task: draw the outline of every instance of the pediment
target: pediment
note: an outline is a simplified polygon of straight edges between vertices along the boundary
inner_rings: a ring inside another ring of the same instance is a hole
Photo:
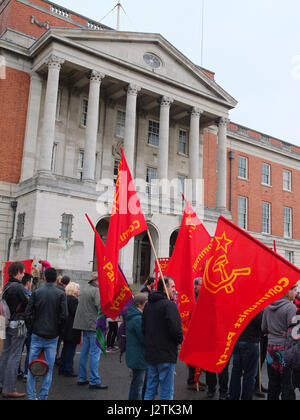
[[[63,29],[51,29],[50,33],[65,40],[69,40],[72,44],[91,52],[99,54],[108,59],[116,61],[121,65],[132,67],[146,74],[162,78],[183,88],[187,88],[206,96],[226,103],[229,108],[235,107],[237,102],[226,92],[209,76],[200,68],[193,63],[182,54],[171,44],[160,35],[156,34],[146,34],[109,31],[99,31]],[[159,68],[152,68],[144,59],[145,54],[151,54],[159,59],[161,64]]]

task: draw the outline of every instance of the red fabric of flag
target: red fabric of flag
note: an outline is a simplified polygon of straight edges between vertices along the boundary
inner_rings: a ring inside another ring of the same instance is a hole
[[[267,247],[223,217],[220,217],[213,243],[212,253],[205,267],[203,282],[192,319],[180,353],[180,359],[193,366],[198,366],[208,371],[220,373],[228,362],[235,344],[243,330],[252,319],[267,306],[284,296],[297,282],[300,278],[300,270],[294,266]]]
[[[31,275],[32,269],[33,260],[31,258],[30,260],[20,261],[21,262],[24,264],[25,268],[25,272]],[[9,281],[9,277],[8,270],[9,266],[15,262],[6,262],[5,265],[5,270],[4,284],[5,284]]]
[[[212,245],[212,240],[209,234],[189,203],[185,200],[186,204],[184,214],[174,250],[166,271],[168,275],[174,279],[177,292],[178,292],[178,308],[181,316],[183,333],[186,334],[195,304],[194,280],[198,277],[202,267],[209,255]]]
[[[103,275],[105,282],[109,281],[114,284],[117,280],[118,276],[119,252],[133,237],[138,235],[148,229],[133,182],[131,174],[126,161],[123,150],[121,149],[122,155],[117,178],[115,194],[106,244],[105,257],[102,264]],[[112,288],[110,295],[111,303],[113,297]]]
[[[132,293],[123,274],[119,268],[118,271],[117,280],[113,283],[107,278],[102,278],[102,271],[100,268],[103,261],[103,257],[105,254],[105,246],[99,234],[96,230],[90,219],[86,213],[86,216],[95,234],[95,240],[96,254],[98,269],[99,284],[99,288],[101,308],[102,313],[108,317],[114,320],[119,316],[123,309],[132,297]]]

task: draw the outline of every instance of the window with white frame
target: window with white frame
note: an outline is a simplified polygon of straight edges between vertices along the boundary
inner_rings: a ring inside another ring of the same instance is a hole
[[[181,198],[182,198],[182,193],[184,196],[185,192],[185,185],[186,177],[182,176],[179,175],[178,178],[178,197]]]
[[[52,148],[51,165],[51,171],[54,172],[55,172],[56,166],[56,159],[58,144],[56,143],[54,143]]]
[[[151,120],[149,120],[148,135],[148,144],[154,146],[158,147],[159,145],[159,132],[160,126],[159,122]]]
[[[270,186],[271,184],[271,167],[269,164],[263,163],[262,162],[261,171],[261,183],[264,185]]]
[[[292,190],[292,172],[288,170],[283,170],[283,190],[286,191],[291,192]]]
[[[238,156],[238,178],[244,179],[248,179],[248,158],[243,156]]]
[[[269,234],[271,234],[271,204],[267,202],[262,202],[262,233]]]
[[[178,148],[179,153],[187,155],[188,153],[187,135],[187,131],[180,129],[179,132],[179,150]]]
[[[25,217],[25,212],[23,213],[18,214],[17,224],[16,233],[16,239],[20,239],[24,237],[25,218]]]
[[[146,176],[146,182],[147,184],[146,189],[146,193],[150,195],[154,195],[156,192],[157,178],[157,169],[152,168],[148,167],[147,169]]]
[[[81,125],[82,127],[86,127],[87,123],[88,105],[88,99],[86,98],[85,97],[82,101],[81,118]]]
[[[64,213],[61,218],[61,231],[60,238],[66,240],[71,240],[72,238],[73,217],[73,215]]]
[[[296,262],[294,262],[295,260],[294,251],[292,251],[286,250],[285,253],[285,259],[291,263],[293,264]]]
[[[292,238],[292,208],[286,207],[284,207],[284,237],[288,238]]]
[[[84,151],[80,150],[78,154],[77,171],[77,179],[81,181],[83,178],[83,174],[84,156]]]
[[[123,137],[124,137],[125,133],[125,128],[126,112],[124,111],[118,110],[117,113],[116,130],[116,136]]]
[[[245,230],[247,230],[248,226],[248,198],[246,197],[239,196],[238,199],[238,226]]]
[[[114,160],[114,175],[113,173],[114,184],[116,185],[118,173],[119,170],[120,160]]]

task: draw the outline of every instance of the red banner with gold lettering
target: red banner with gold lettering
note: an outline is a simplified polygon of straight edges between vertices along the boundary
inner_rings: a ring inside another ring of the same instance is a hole
[[[180,352],[180,359],[190,365],[203,368],[207,371],[221,373],[229,360],[234,346],[240,335],[250,321],[267,306],[284,296],[297,282],[300,278],[300,270],[250,235],[221,216],[218,223],[212,247],[212,251],[204,271],[203,282],[189,328]]]
[[[212,245],[212,240],[209,234],[189,203],[185,200],[186,205],[183,218],[175,246],[174,251],[167,268],[166,273],[174,279],[177,292],[178,292],[178,308],[181,316],[183,333],[186,334],[195,304],[194,280],[198,277],[202,267],[209,255]]]
[[[119,166],[112,212],[110,220],[105,252],[105,257],[102,263],[102,275],[106,283],[110,283],[112,287],[107,291],[108,298],[112,303],[113,295],[113,291],[118,278],[119,250],[123,248],[133,237],[138,235],[148,229],[140,204],[135,188],[130,171],[127,164],[124,154],[123,149],[121,149],[122,155],[121,161]]]
[[[102,279],[102,270],[99,269],[101,266],[105,252],[105,246],[100,236],[96,230],[90,219],[86,213],[86,216],[95,234],[95,238],[96,254],[98,269],[99,277],[99,289],[101,306],[101,310],[103,314],[110,318],[114,320],[119,316],[123,309],[133,296],[131,291],[123,274],[121,270],[118,267],[118,274],[117,279],[113,286],[113,296],[111,300],[110,293],[106,293],[112,289],[112,283],[106,278]]]

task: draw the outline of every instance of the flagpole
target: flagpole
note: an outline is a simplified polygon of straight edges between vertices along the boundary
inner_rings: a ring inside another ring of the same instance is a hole
[[[157,265],[158,266],[161,277],[168,300],[170,300],[170,299],[165,282],[163,274],[161,268],[156,251],[153,243],[151,235],[149,230],[148,228],[147,232],[150,243],[154,254]]]
[[[4,283],[4,277],[5,263],[3,262],[1,262],[1,289],[3,289]]]

